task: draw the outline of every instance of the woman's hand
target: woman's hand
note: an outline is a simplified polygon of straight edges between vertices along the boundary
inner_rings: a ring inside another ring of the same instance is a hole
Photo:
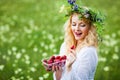
[[[73,45],[70,49],[70,52],[67,57],[67,61],[66,66],[70,67],[72,64],[76,59],[76,53],[74,47],[73,49]]]
[[[43,65],[46,71],[51,71],[52,69],[52,64],[49,64],[49,68],[47,64],[43,63]]]
[[[62,71],[63,71],[62,67],[53,65],[52,67],[52,71],[56,73],[55,74],[56,80],[60,80],[62,75]]]

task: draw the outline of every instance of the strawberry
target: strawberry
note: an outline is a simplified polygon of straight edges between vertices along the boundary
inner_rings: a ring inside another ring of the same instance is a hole
[[[61,57],[60,56],[56,56],[55,60],[56,59],[60,59]]]
[[[75,49],[75,48],[74,44],[71,48],[71,49]]]
[[[60,59],[55,59],[54,62],[60,62]]]
[[[49,61],[46,63],[51,64],[54,62],[52,60],[47,60]]]
[[[60,58],[62,58],[62,60],[66,60],[67,56],[66,58],[66,55],[64,55]]]
[[[42,61],[46,63],[47,63],[47,62],[46,58],[45,60]]]
[[[53,56],[49,59],[52,60],[56,59],[55,58],[55,56]]]

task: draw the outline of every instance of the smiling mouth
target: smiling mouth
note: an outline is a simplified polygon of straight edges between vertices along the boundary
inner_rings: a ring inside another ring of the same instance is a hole
[[[83,33],[79,33],[75,32],[76,37],[77,36],[81,36],[82,34]]]

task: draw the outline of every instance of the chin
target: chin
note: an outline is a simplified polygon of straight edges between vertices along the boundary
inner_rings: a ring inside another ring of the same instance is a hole
[[[75,37],[76,40],[79,41],[77,40],[82,40],[82,38],[80,37]]]

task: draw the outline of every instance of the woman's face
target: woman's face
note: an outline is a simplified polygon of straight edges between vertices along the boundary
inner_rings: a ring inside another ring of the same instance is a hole
[[[73,28],[71,28],[74,36],[77,41],[79,40],[82,41],[87,35],[90,27],[89,24],[84,21],[79,19],[79,15],[77,14],[73,14],[72,19],[71,27]]]

